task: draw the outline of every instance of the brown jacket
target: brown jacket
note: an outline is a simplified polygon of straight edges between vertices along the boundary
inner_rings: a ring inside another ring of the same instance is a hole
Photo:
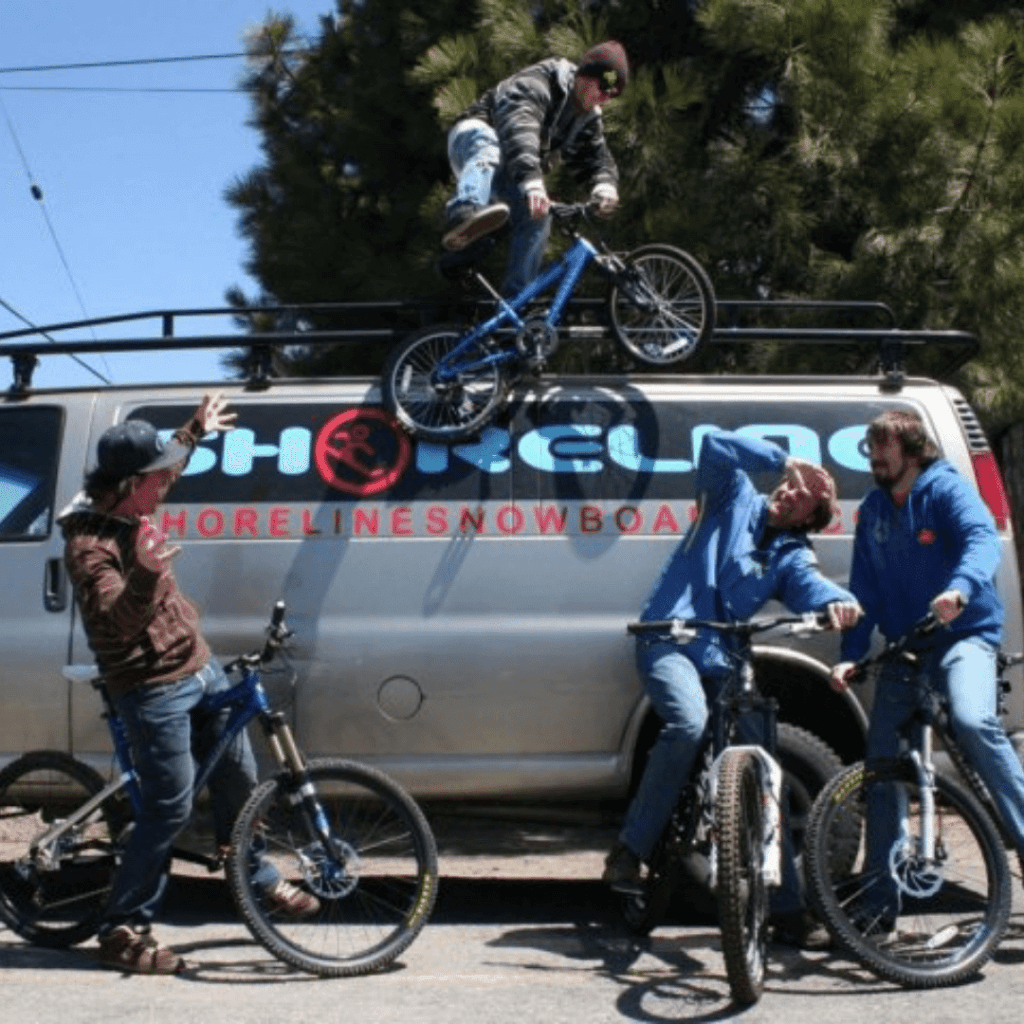
[[[139,519],[99,513],[86,501],[77,501],[59,520],[65,539],[64,558],[91,649],[111,693],[117,695],[140,686],[174,681],[195,673],[209,660],[210,651],[200,632],[198,611],[179,589],[170,564],[159,574],[137,563],[135,556],[135,537],[139,527]],[[175,437],[194,447],[197,439],[188,428],[177,432]]]

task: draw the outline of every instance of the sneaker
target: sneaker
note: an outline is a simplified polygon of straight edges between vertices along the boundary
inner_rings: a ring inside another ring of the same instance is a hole
[[[775,943],[806,951],[827,950],[832,946],[832,938],[825,926],[806,910],[777,915],[772,920],[772,939]]]
[[[99,939],[99,958],[102,965],[127,972],[160,975],[172,975],[180,973],[186,968],[186,962],[171,949],[158,943],[149,932],[140,932],[125,924],[116,927]]]
[[[615,891],[630,894],[640,894],[644,891],[641,876],[641,859],[621,841],[616,843],[606,857],[602,880]]]
[[[448,218],[448,229],[442,240],[443,247],[450,251],[459,251],[478,239],[500,228],[508,219],[510,211],[508,206],[502,202],[481,207],[465,204],[452,210]]]
[[[310,917],[318,913],[321,905],[319,900],[313,895],[291,884],[284,879],[280,879],[273,888],[264,893],[263,898],[268,910],[279,914],[284,917],[295,919],[300,919]]]

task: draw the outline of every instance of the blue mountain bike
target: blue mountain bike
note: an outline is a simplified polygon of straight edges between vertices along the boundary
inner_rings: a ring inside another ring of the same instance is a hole
[[[365,974],[387,965],[411,944],[429,918],[437,895],[438,866],[435,840],[420,807],[392,779],[372,767],[341,759],[304,760],[283,713],[272,710],[261,682],[261,666],[275,658],[287,637],[283,603],[277,603],[263,647],[224,666],[241,677],[229,690],[206,697],[209,711],[231,708],[229,721],[196,773],[195,792],[199,793],[232,740],[254,719],[260,723],[279,772],[256,787],[236,818],[226,859],[175,847],[172,856],[198,862],[213,870],[224,869],[239,911],[254,937],[277,958],[310,973],[330,977]],[[0,771],[0,921],[33,944],[63,948],[91,937],[99,927],[114,873],[141,797],[125,727],[100,678],[91,679],[103,700],[118,770],[109,784],[90,766],[61,751],[41,750],[25,754]],[[279,877],[317,897],[319,910],[301,920],[282,916],[258,883],[257,869],[271,864]]]
[[[591,221],[592,204],[551,204],[553,223],[573,241],[568,250],[511,299],[502,298],[476,267],[470,273],[495,302],[493,313],[477,325],[434,325],[408,335],[390,354],[382,375],[382,400],[406,429],[425,440],[448,444],[473,437],[501,411],[511,385],[525,375],[542,373],[559,344],[558,328],[570,298],[586,268],[594,264],[608,279],[606,314],[613,335],[628,354],[646,365],[663,366],[678,364],[692,357],[713,334],[716,300],[712,285],[701,265],[683,249],[652,243],[621,257],[610,251],[603,241],[591,242],[578,231],[580,221]],[[483,250],[478,243],[456,256],[458,261],[471,263]],[[548,307],[537,304],[539,296],[556,289]]]

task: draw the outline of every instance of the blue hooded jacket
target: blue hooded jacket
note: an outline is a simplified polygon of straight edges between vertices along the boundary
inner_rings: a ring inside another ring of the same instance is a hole
[[[701,446],[697,471],[698,517],[673,554],[641,614],[642,621],[682,618],[702,618],[720,621],[738,621],[751,617],[769,600],[778,599],[795,613],[820,610],[834,601],[853,601],[852,595],[820,574],[812,547],[804,534],[780,530],[761,548],[758,544],[768,524],[768,499],[757,492],[747,474],[773,470],[781,476],[788,454],[773,443],[721,431],[706,433]],[[718,636],[709,630],[681,648],[702,674],[718,674],[729,667]]]
[[[994,644],[1000,643],[1004,613],[994,582],[1001,554],[1000,542],[990,512],[973,489],[949,462],[941,458],[922,470],[902,507],[897,507],[886,490],[877,487],[865,498],[858,513],[850,586],[865,611],[864,619],[844,635],[841,648],[843,661],[856,661],[868,651],[872,630],[877,626],[888,641],[900,638],[927,612],[932,599],[950,589],[957,589],[968,599],[965,609],[946,629],[951,640],[976,635]]]

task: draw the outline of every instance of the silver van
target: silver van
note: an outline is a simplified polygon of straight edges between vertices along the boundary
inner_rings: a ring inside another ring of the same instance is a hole
[[[714,426],[772,439],[800,457],[823,463],[837,478],[843,517],[814,541],[823,570],[840,583],[848,577],[855,509],[872,483],[862,441],[866,424],[893,405],[920,411],[947,458],[977,486],[996,518],[1004,549],[998,584],[1007,610],[1006,649],[1024,647],[1019,576],[1008,509],[995,461],[972,410],[956,390],[930,379],[884,375],[825,377],[648,376],[542,379],[516,394],[507,416],[470,443],[449,447],[412,440],[381,407],[376,380],[319,379],[227,384],[34,390],[23,376],[0,403],[0,763],[31,748],[63,748],[109,769],[107,737],[92,690],[61,675],[66,666],[92,662],[66,580],[56,514],[78,491],[101,432],[117,421],[140,416],[169,431],[185,421],[206,389],[221,388],[238,414],[237,430],[202,442],[162,514],[162,525],[183,549],[175,567],[183,590],[199,605],[213,649],[226,657],[255,646],[272,602],[284,599],[294,631],[294,673],[269,677],[271,696],[287,708],[308,755],[344,755],[378,763],[423,798],[522,800],[614,800],[625,796],[657,727],[634,671],[631,640],[625,632],[694,514],[693,461],[703,433]],[[838,644],[827,634],[809,644],[767,637],[758,649],[758,680],[780,702],[780,717],[817,735],[848,761],[861,753],[870,692],[835,695],[825,681]],[[1006,725],[1024,736],[1024,706],[1019,685],[1012,694]]]

